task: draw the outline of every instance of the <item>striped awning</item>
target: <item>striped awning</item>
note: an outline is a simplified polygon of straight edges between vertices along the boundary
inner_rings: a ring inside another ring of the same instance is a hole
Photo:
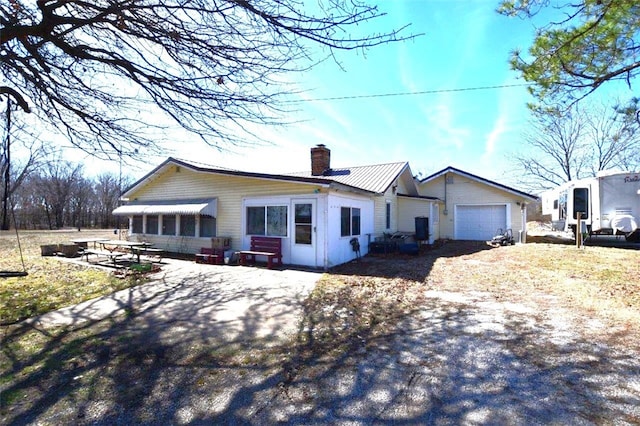
[[[167,215],[173,215],[177,214],[188,215],[194,215],[198,214],[202,215],[217,216],[217,198],[204,200],[183,200],[148,202],[135,202],[124,205],[117,208],[111,213],[115,215],[129,216],[134,215],[156,215],[160,214]]]

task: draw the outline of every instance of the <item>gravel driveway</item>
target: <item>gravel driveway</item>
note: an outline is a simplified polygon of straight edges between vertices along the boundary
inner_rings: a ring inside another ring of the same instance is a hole
[[[294,351],[311,343],[306,328],[315,326],[303,302],[321,274],[294,270],[270,271],[259,268],[217,267],[176,261],[168,265],[166,274],[157,283],[122,292],[100,303],[95,301],[43,318],[33,326],[95,323],[103,327],[84,338],[74,335],[73,344],[82,348],[71,355],[57,350],[49,355],[59,367],[48,376],[38,375],[23,380],[24,389],[36,389],[29,398],[1,411],[3,424],[90,424],[94,425],[169,424],[319,424],[361,425],[378,424],[617,424],[640,424],[640,352],[634,335],[622,324],[614,328],[566,306],[559,300],[540,292],[519,303],[502,301],[494,294],[477,291],[457,292],[425,286],[423,304],[384,335],[352,336],[353,344],[348,350],[306,357]],[[126,312],[104,329],[106,322],[97,320],[112,310]]]
[[[280,421],[297,424],[407,424],[466,425],[599,424],[640,424],[640,353],[621,338],[625,330],[611,330],[611,341],[591,340],[588,336],[607,334],[604,324],[579,316],[557,305],[540,315],[533,306],[497,302],[494,297],[484,293],[465,294],[427,290],[424,308],[403,323],[402,332],[338,361],[311,367],[297,378],[255,418],[255,423],[268,424]],[[547,307],[555,301],[545,300]]]

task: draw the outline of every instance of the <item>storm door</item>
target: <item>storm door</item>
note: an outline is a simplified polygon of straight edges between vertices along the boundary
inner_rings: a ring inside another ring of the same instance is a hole
[[[316,199],[293,200],[292,212],[293,210],[293,229],[291,241],[291,263],[294,264],[310,266],[316,266],[316,242],[317,238],[316,231]]]

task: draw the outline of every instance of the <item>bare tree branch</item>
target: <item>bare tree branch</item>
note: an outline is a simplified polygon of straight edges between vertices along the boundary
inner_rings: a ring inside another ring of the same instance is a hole
[[[291,0],[62,0],[40,0],[35,3],[21,0],[11,0],[9,5],[0,5],[0,66],[4,76],[2,84],[16,99],[29,100],[38,118],[64,136],[74,145],[93,155],[110,158],[133,153],[136,149],[157,150],[165,137],[168,123],[173,123],[213,146],[221,147],[228,143],[242,143],[251,124],[282,123],[283,102],[289,89],[281,84],[284,75],[304,71],[338,51],[369,47],[413,37],[403,36],[405,27],[380,33],[367,33],[364,24],[383,16],[376,7],[358,1],[330,0],[315,5]]]

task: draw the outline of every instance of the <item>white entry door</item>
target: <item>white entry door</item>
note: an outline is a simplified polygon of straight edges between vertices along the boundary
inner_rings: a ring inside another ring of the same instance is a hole
[[[316,223],[317,219],[316,206],[316,199],[297,199],[292,202],[293,221],[292,222],[293,226],[291,242],[291,263],[294,264],[316,267],[316,250],[317,242]]]

